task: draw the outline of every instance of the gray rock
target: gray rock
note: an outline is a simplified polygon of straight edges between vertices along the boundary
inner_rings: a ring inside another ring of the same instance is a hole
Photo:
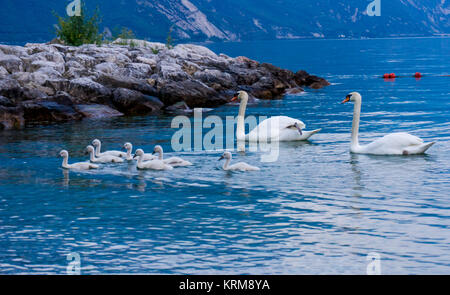
[[[75,109],[85,117],[95,119],[108,118],[112,117],[123,116],[123,114],[116,110],[110,107],[105,105],[95,104],[85,105],[87,104],[81,105],[75,105]]]
[[[10,73],[12,73],[23,70],[23,64],[22,60],[18,57],[14,55],[10,55],[0,54],[0,65]]]
[[[187,44],[180,44],[169,50],[161,43],[155,43],[139,40],[132,40],[134,46],[118,44],[124,40],[116,40],[115,44],[99,46],[91,44],[77,47],[58,44],[27,44],[23,47],[0,45],[0,94],[3,98],[1,104],[3,108],[18,107],[18,110],[3,110],[3,114],[8,113],[9,118],[17,118],[2,125],[10,127],[19,121],[21,110],[26,121],[39,120],[50,121],[75,120],[83,116],[90,117],[103,117],[153,113],[161,109],[178,112],[188,112],[197,107],[214,107],[227,103],[236,90],[246,90],[252,98],[274,99],[282,97],[286,92],[296,93],[304,86],[317,89],[329,84],[325,79],[310,75],[303,71],[295,73],[272,65],[255,61],[245,57],[232,58],[223,54],[218,55],[203,46]]]
[[[149,84],[147,80],[141,80],[129,77],[109,75],[105,74],[102,74],[98,77],[97,82],[101,83],[101,84],[114,89],[117,88],[124,88],[133,90],[138,91],[144,94],[151,95],[155,96],[157,92],[155,88]]]
[[[6,69],[1,66],[0,67],[0,79],[2,79],[6,78],[9,74],[9,73]]]
[[[95,102],[101,102],[103,103],[109,99],[111,95],[111,91],[103,85],[98,83],[87,77],[82,78],[74,79],[70,81],[68,88],[68,93],[73,96],[79,98],[84,101]]]
[[[123,88],[117,88],[113,93],[113,98],[112,100],[115,107],[121,112],[128,115],[143,115],[154,112],[160,110],[163,106],[163,104],[158,98],[145,95],[137,91],[132,90]]]
[[[72,106],[62,105],[56,102],[50,101],[26,101],[22,103],[23,115],[24,119],[31,122],[35,121],[42,122],[55,122],[64,121],[79,120],[83,117],[82,114],[77,112]]]

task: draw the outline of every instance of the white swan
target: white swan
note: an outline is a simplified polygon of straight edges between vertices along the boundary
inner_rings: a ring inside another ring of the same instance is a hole
[[[127,156],[128,155],[124,152],[120,151],[106,151],[102,153],[101,150],[101,141],[97,139],[92,140],[92,144],[95,148],[95,155],[96,157],[107,156],[113,156],[117,157],[126,158]]]
[[[322,130],[318,129],[313,131],[302,131],[306,126],[302,121],[285,116],[275,116],[267,119],[262,122],[255,128],[249,134],[245,135],[245,127],[244,123],[245,119],[245,113],[248,101],[248,94],[244,91],[238,91],[231,101],[239,100],[240,102],[239,113],[237,119],[237,124],[236,137],[238,141],[244,141],[244,140],[253,142],[258,141],[294,141],[307,140],[313,135]]]
[[[145,152],[141,149],[137,149],[135,153],[135,158],[138,157],[137,168],[140,169],[163,170],[171,170],[174,168],[173,167],[167,164],[162,161],[157,159],[158,160],[144,161]]]
[[[158,160],[162,160],[165,164],[168,164],[173,167],[182,167],[194,165],[190,162],[182,159],[183,158],[176,157],[172,157],[167,159],[163,159],[163,153],[164,155],[163,148],[159,145],[158,145],[154,147],[154,149],[153,154],[157,153],[159,154],[158,159]]]
[[[230,152],[224,152],[222,156],[220,157],[219,161],[223,159],[227,159],[226,160],[223,166],[223,170],[230,171],[258,171],[261,169],[260,168],[253,166],[250,165],[246,163],[242,162],[237,163],[230,166],[229,163],[231,162],[232,156]]]
[[[62,167],[66,169],[83,170],[98,169],[99,167],[98,165],[89,163],[90,162],[77,162],[79,163],[68,164],[68,160],[69,156],[68,151],[64,150],[63,150],[61,151],[60,152],[60,156],[63,157]]]
[[[125,142],[124,147],[127,151],[125,159],[129,161],[133,160],[134,158],[132,154],[133,146],[131,143],[126,143]],[[143,159],[143,161],[149,161],[153,160],[158,159],[158,157],[154,155],[150,154],[144,154]]]
[[[133,147],[132,144],[127,142],[127,143],[124,144],[123,148],[127,150],[125,159],[129,161],[132,161],[133,159],[132,151]]]
[[[124,162],[124,159],[119,157],[108,155],[101,155],[100,157],[96,157],[95,154],[95,150],[93,146],[89,145],[86,149],[87,151],[90,155],[90,161],[93,163],[120,163]]]
[[[378,139],[367,145],[360,145],[358,137],[362,99],[361,95],[357,92],[352,92],[346,96],[342,103],[346,103],[350,101],[354,102],[354,110],[352,126],[352,134],[350,151],[353,153],[381,155],[405,155],[422,154],[436,142],[425,143],[421,138],[405,133],[392,133]]]

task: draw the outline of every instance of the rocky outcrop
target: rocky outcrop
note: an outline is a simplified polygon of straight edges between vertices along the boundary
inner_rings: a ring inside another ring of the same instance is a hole
[[[205,47],[187,44],[178,45],[169,50],[163,44],[137,40],[116,40],[115,44],[99,46],[93,45],[85,45],[78,47],[65,46],[54,42],[50,44],[28,44],[23,47],[0,45],[0,129],[21,127],[27,122],[53,122],[118,116],[123,115],[145,115],[167,110],[171,113],[177,105],[189,110],[196,107],[214,107],[227,103],[235,91],[243,89],[249,92],[251,96],[261,99],[279,99],[287,92],[296,93],[303,91],[303,86],[317,89],[329,85],[325,79],[310,75],[304,71],[294,73],[266,63],[260,63],[245,57],[232,58],[222,54],[218,55]],[[128,41],[130,45],[121,45]]]

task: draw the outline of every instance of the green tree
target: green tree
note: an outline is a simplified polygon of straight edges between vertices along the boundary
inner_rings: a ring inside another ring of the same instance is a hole
[[[73,16],[64,18],[54,13],[58,20],[58,27],[56,30],[56,34],[58,38],[68,45],[79,46],[83,44],[101,44],[102,40],[102,36],[99,32],[99,23],[101,22],[99,14],[99,10],[98,7],[90,17],[86,13],[86,7],[84,2],[82,2],[81,12],[81,16]]]

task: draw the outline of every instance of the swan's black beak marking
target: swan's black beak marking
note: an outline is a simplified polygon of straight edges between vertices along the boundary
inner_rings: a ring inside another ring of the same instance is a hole
[[[153,151],[152,154],[153,155],[157,152]]]
[[[133,156],[133,159],[136,159],[137,157],[137,155],[135,153]]]
[[[298,124],[299,123],[295,123],[294,125],[297,129],[299,131],[300,135],[304,135],[303,134],[302,130]]]
[[[345,99],[340,103],[343,104],[344,104],[350,101],[351,95],[347,95]]]
[[[224,158],[223,154],[219,159],[218,161],[220,161],[224,159]]]

